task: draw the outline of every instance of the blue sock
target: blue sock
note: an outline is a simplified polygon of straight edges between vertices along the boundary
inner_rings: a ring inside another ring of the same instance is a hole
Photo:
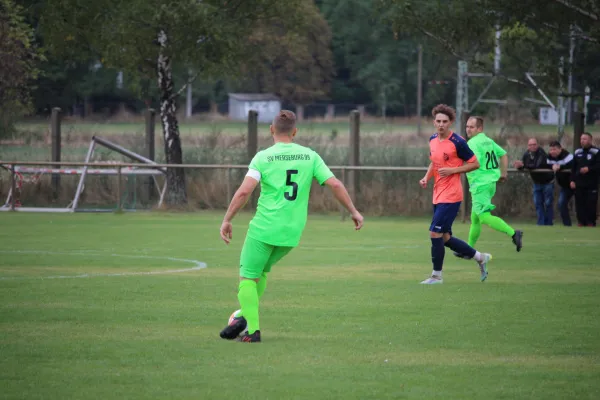
[[[433,265],[433,270],[440,272],[442,271],[443,262],[445,253],[443,238],[431,238],[432,245],[431,250],[432,259]]]
[[[451,237],[444,245],[448,247],[454,251],[462,255],[469,256],[467,257],[472,258],[476,255],[476,250],[470,246],[465,242],[455,237]]]

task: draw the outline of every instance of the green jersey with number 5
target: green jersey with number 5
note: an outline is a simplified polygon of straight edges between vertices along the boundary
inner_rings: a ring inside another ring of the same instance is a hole
[[[506,151],[485,134],[482,132],[468,140],[468,145],[478,159],[480,167],[477,169],[466,174],[471,192],[476,192],[479,187],[497,182],[501,176],[501,172],[499,162],[501,157],[505,155]]]
[[[256,214],[250,223],[247,235],[252,238],[274,246],[285,246],[294,247],[298,245],[307,220],[309,196],[313,178],[321,185],[334,175],[316,152],[309,148],[293,143],[278,143],[256,154],[249,166],[248,176],[260,181],[261,189]]]

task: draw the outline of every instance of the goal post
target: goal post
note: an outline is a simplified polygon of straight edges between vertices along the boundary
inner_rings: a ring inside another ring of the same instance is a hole
[[[161,176],[165,177],[166,167],[146,168],[113,166],[108,162],[106,168],[98,167],[92,168],[86,165],[80,168],[43,168],[27,166],[27,167],[12,164],[2,166],[10,171],[13,183],[10,188],[4,205],[0,206],[0,211],[47,212],[70,212],[93,211],[110,211],[108,210],[87,210],[80,207],[81,196],[85,189],[85,183],[87,175],[117,176],[119,180],[117,194],[118,198],[117,209],[121,210],[121,185],[120,180],[121,176],[152,176],[159,199],[158,208],[162,205],[168,184],[165,178],[161,186],[157,178]],[[24,177],[36,176],[38,181],[42,174],[52,174],[52,176],[65,175],[79,175],[78,183],[72,201],[65,207],[23,207],[16,201],[17,192],[21,191],[22,184],[32,179]],[[157,165],[157,163],[110,141],[93,135],[84,162],[90,165],[96,146],[100,145],[141,163],[151,165]]]

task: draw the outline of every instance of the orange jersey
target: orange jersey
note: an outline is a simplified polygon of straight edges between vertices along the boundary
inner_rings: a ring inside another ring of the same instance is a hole
[[[440,168],[449,167],[453,168],[462,166],[466,162],[471,163],[477,160],[474,154],[468,146],[466,140],[451,131],[450,136],[444,140],[440,140],[437,133],[431,136],[429,143],[430,151],[430,159],[433,165],[434,186],[433,193],[433,204],[444,203],[454,203],[463,201],[463,193],[460,174],[454,174],[444,177],[440,177],[438,171]]]

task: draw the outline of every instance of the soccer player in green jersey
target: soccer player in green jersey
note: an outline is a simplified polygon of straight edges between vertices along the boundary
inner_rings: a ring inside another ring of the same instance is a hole
[[[221,226],[220,233],[221,237],[228,245],[232,238],[232,219],[245,204],[260,181],[261,190],[256,213],[250,223],[240,257],[240,280],[238,292],[238,298],[241,310],[229,324],[220,333],[221,338],[233,340],[247,327],[249,332],[241,336],[240,342],[261,342],[259,322],[259,300],[266,288],[267,276],[273,265],[279,261],[298,245],[307,220],[309,195],[313,177],[321,185],[327,185],[332,191],[335,197],[349,212],[357,230],[361,229],[364,217],[358,212],[342,182],[337,179],[316,152],[306,147],[293,143],[293,139],[297,132],[295,113],[283,109],[275,118],[270,128],[274,141],[274,145],[257,153],[250,163],[247,175],[232,199]]]
[[[481,225],[484,224],[511,237],[517,251],[521,251],[523,231],[515,230],[500,218],[491,214],[496,207],[492,203],[492,199],[496,191],[496,181],[504,182],[507,178],[508,159],[505,150],[503,149],[483,132],[484,125],[482,117],[470,117],[467,122],[466,131],[468,138],[468,145],[474,153],[479,161],[481,167],[466,174],[472,199],[471,223],[468,242],[469,246],[474,246],[481,234]],[[458,253],[453,253],[459,257],[466,258]]]

